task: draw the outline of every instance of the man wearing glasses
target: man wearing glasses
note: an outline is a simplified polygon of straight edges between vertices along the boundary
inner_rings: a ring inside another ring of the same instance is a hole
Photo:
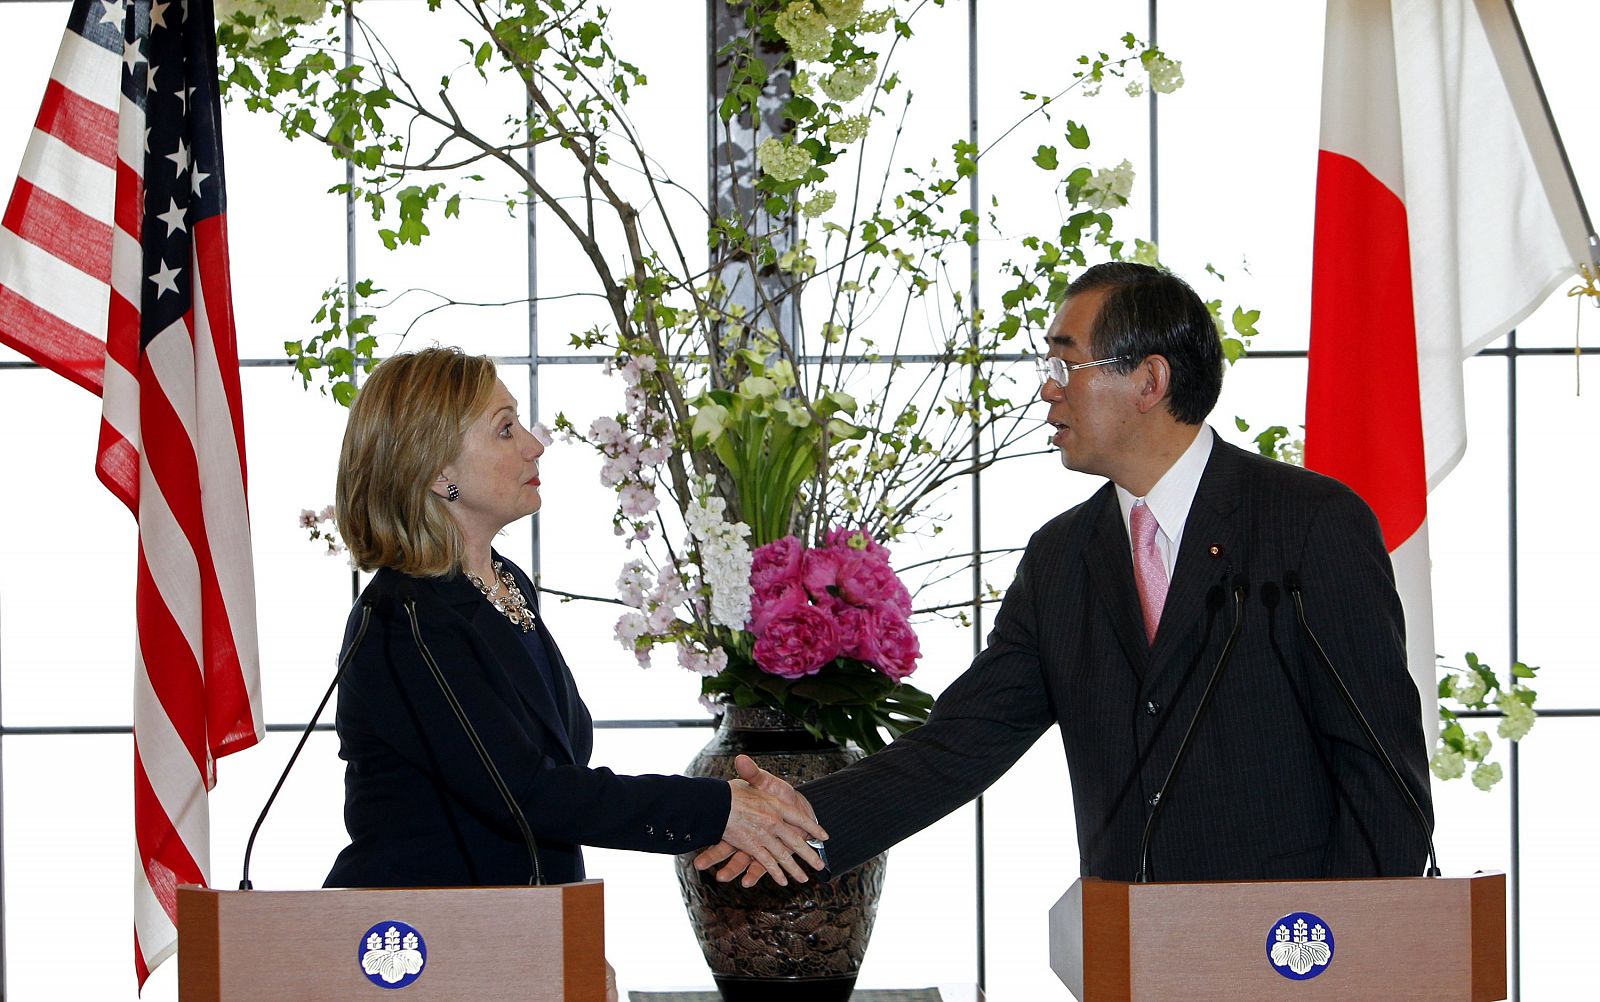
[[[1402,613],[1377,521],[1361,498],[1334,480],[1223,443],[1204,422],[1219,397],[1224,367],[1218,334],[1203,302],[1182,279],[1153,267],[1119,262],[1092,267],[1074,282],[1048,333],[1039,393],[1065,467],[1108,479],[1095,495],[1047,523],[1032,536],[981,656],[940,696],[929,723],[852,768],[800,788],[831,837],[825,849],[832,872],[848,870],[976,797],[1057,722],[1069,767],[1082,874],[1121,880],[1272,879],[1421,874],[1433,823],[1418,693],[1407,670]],[[1316,657],[1315,635],[1395,766],[1392,776]],[[696,861],[752,885],[761,873],[725,847],[713,847]],[[1296,620],[1295,598],[1303,598],[1310,634]],[[1172,769],[1187,732],[1190,736],[1181,772]],[[773,791],[787,791],[780,779],[754,776]],[[1230,637],[1236,634],[1231,659],[1218,671]]]

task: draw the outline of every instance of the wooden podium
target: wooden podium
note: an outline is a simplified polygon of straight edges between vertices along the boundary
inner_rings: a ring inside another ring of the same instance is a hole
[[[1050,911],[1050,960],[1053,969],[1079,1002],[1310,1000],[1384,999],[1388,1002],[1490,1002],[1506,998],[1506,887],[1503,873],[1481,873],[1467,878],[1440,878],[1132,884],[1084,878],[1077,881]],[[1301,939],[1319,942],[1317,924],[1286,929],[1290,947],[1271,957],[1281,918],[1307,912],[1326,924],[1320,933],[1334,942],[1330,958],[1318,964],[1322,951],[1291,953]]]
[[[179,1002],[282,1002],[286,1000],[342,1000],[390,997],[362,969],[370,933],[382,939],[391,927],[409,926],[420,936],[427,955],[400,997],[409,1001],[603,1002],[605,995],[603,884],[597,879],[574,884],[515,887],[282,891],[220,891],[187,885],[178,890]]]

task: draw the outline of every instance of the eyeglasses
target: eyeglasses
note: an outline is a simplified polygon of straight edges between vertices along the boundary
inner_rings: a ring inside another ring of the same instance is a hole
[[[1073,370],[1129,360],[1129,356],[1119,356],[1078,363],[1069,363],[1059,357],[1035,355],[1033,359],[1041,382],[1048,380],[1063,388],[1067,387],[1070,375]]]

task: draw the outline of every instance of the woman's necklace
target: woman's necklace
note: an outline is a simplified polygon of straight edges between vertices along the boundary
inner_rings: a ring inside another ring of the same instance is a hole
[[[466,571],[466,577],[496,609],[524,632],[533,631],[537,621],[535,613],[528,603],[510,571],[505,570],[501,562],[497,561],[493,563],[494,583],[490,585],[473,573]]]

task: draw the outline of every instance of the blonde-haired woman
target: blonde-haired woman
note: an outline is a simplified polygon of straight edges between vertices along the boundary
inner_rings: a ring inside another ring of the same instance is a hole
[[[377,572],[351,612],[340,657],[348,663],[339,685],[337,728],[346,769],[345,819],[351,842],[332,865],[327,887],[527,884],[536,867],[545,883],[583,879],[582,845],[679,854],[723,841],[749,851],[779,878],[808,879],[798,860],[820,869],[821,861],[804,840],[827,837],[808,813],[772,798],[743,782],[661,775],[625,776],[589,766],[594,728],[572,675],[540,617],[534,585],[522,571],[491,548],[498,531],[541,507],[538,461],[545,447],[517,418],[516,403],[488,359],[438,347],[392,357],[376,367],[352,406],[339,462],[336,503],[339,529],[358,567]],[[509,800],[515,802],[537,842],[536,863]]]

